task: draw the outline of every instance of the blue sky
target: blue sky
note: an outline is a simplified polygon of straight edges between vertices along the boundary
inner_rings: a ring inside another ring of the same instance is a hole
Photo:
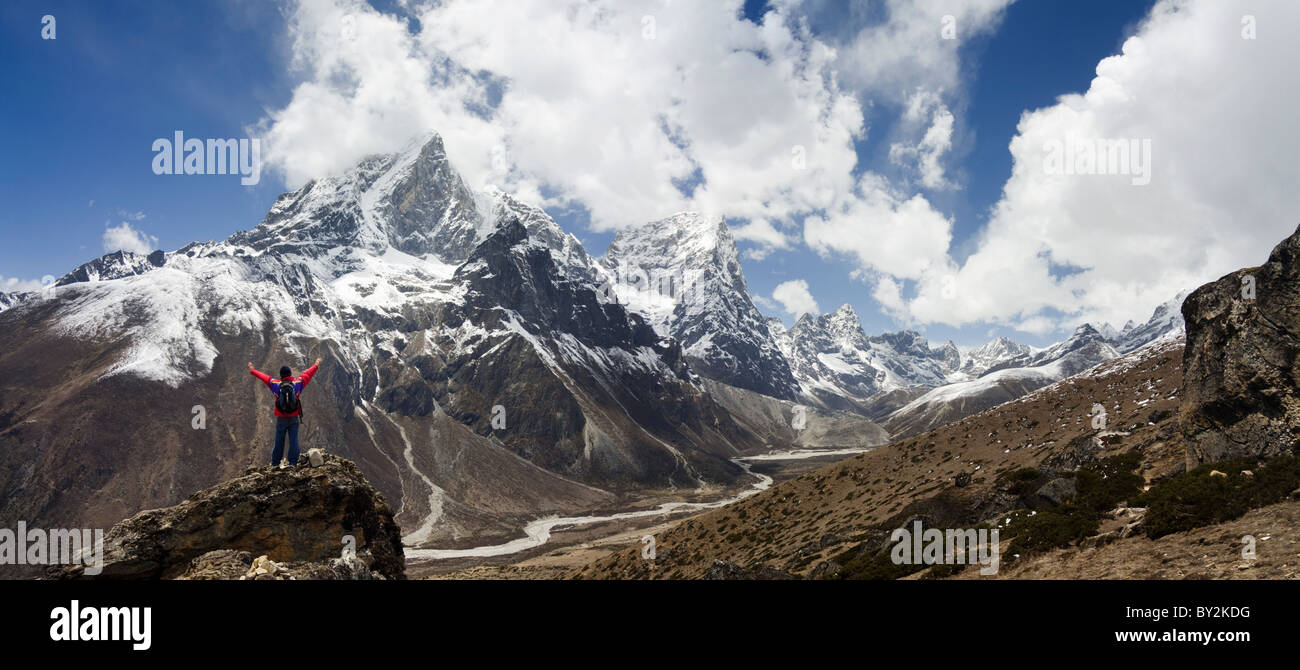
[[[989,209],[998,199],[1011,170],[1011,154],[1006,150],[1022,111],[1050,105],[1061,94],[1086,90],[1099,60],[1114,53],[1151,6],[1152,0],[1100,0],[1093,2],[1046,0],[1011,4],[997,32],[967,47],[969,60],[967,80],[972,88],[964,126],[957,130],[967,152],[959,165],[962,189],[928,194],[933,204],[953,219],[954,251],[959,258],[971,250],[962,246],[987,222]],[[897,329],[899,325],[876,308],[859,283],[836,281],[853,270],[850,261],[817,259],[815,263],[826,280],[812,286],[822,311],[830,311],[845,302],[854,305],[868,333]],[[808,275],[809,257],[777,255],[767,262],[745,264],[751,291],[766,295],[785,278]],[[987,341],[991,327],[956,328],[933,323],[923,330],[932,341],[951,339],[965,345]],[[878,133],[859,145],[861,164],[879,166],[889,162]],[[1059,339],[1060,332],[1037,336],[999,327],[996,332],[1036,346]]]
[[[168,251],[194,240],[220,239],[257,224],[277,195],[288,188],[282,172],[266,172],[257,186],[242,187],[237,176],[161,176],[151,173],[152,141],[180,128],[190,137],[243,137],[246,129],[289,105],[306,74],[292,67],[288,21],[295,8],[272,3],[44,2],[0,3],[0,81],[7,99],[0,111],[0,138],[6,150],[0,169],[0,277],[27,280],[61,273],[104,252],[104,228],[126,221]],[[1009,5],[994,29],[960,46],[962,94],[947,100],[957,117],[946,169],[955,189],[912,188],[953,223],[951,257],[960,265],[970,253],[1011,172],[1010,142],[1023,112],[1053,105],[1061,94],[1086,91],[1101,59],[1116,53],[1152,5],[1151,0],[1022,1]],[[853,303],[869,333],[898,329],[901,321],[882,312],[867,283],[849,279],[858,262],[840,253],[820,254],[797,243],[759,260],[745,259],[744,268],[753,293],[770,297],[776,286],[795,277],[806,281],[822,312]],[[901,105],[887,100],[871,100],[866,138],[855,143],[857,176],[868,169],[893,174],[888,150]],[[1016,332],[1004,323],[984,322],[955,325],[932,322],[915,324],[931,338],[975,345],[994,332],[1039,345],[1061,338],[1062,331]],[[806,16],[815,36],[845,30],[844,25],[878,20],[879,6],[851,13],[842,5],[822,5]],[[587,218],[580,202],[570,207],[548,206],[549,211],[587,243],[592,253],[602,253],[613,233],[585,230]],[[56,40],[42,40],[42,15],[56,17]],[[745,17],[760,21],[767,3],[748,1]],[[767,301],[765,311],[793,321]]]

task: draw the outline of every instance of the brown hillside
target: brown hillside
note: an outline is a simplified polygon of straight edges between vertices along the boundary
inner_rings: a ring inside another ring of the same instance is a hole
[[[917,517],[950,527],[966,527],[995,518],[1018,506],[996,478],[1026,467],[1065,472],[1103,457],[1136,451],[1141,454],[1140,471],[1148,482],[1180,471],[1185,467],[1184,450],[1176,425],[1183,342],[1181,338],[1159,342],[1016,400],[918,436],[908,438],[790,480],[736,504],[682,522],[656,537],[656,559],[646,560],[635,547],[601,559],[569,575],[574,578],[702,578],[708,576],[777,576],[781,573],[826,577],[839,567],[831,559],[862,542],[885,526]],[[1107,430],[1097,435],[1090,413],[1095,402],[1107,408]]]

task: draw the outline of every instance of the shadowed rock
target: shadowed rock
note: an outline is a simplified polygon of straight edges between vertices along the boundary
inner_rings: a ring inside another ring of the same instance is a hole
[[[1188,465],[1246,456],[1265,457],[1287,451],[1300,440],[1300,386],[1296,363],[1300,350],[1300,230],[1276,246],[1265,265],[1240,270],[1195,290],[1182,305],[1187,330],[1180,421],[1187,445]]]
[[[306,456],[300,459],[301,467],[282,470],[265,467],[250,468],[241,476],[198,492],[174,507],[144,511],[115,525],[105,536],[102,579],[238,579],[250,567],[251,557],[264,555],[277,562],[289,564],[297,578],[367,578],[374,575],[389,579],[405,579],[404,556],[398,527],[383,496],[370,485],[353,462],[327,453],[321,467],[309,467]],[[53,576],[64,578],[91,578],[80,565],[55,569]],[[353,537],[356,558],[343,558],[345,535]]]

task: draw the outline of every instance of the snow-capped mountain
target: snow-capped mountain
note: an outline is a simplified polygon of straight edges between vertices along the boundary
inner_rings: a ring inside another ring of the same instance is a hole
[[[1034,349],[1030,346],[1014,342],[1008,338],[999,336],[985,344],[962,354],[957,371],[972,379],[980,376],[990,369],[1000,365],[1007,361],[1032,354]]]
[[[83,264],[54,282],[56,287],[79,282],[91,282],[115,279],[141,274],[163,266],[165,259],[164,251],[157,250],[147,255],[128,251],[117,251]]]
[[[1105,360],[1116,357],[1119,353],[1102,334],[1089,324],[1085,324],[1078,327],[1069,338],[1041,350],[1031,350],[1016,356],[1005,359],[991,366],[985,371],[984,375],[1003,369],[1036,367],[1058,362],[1067,359],[1074,362],[1066,365],[1064,370],[1074,370],[1068,374],[1073,374]],[[1086,367],[1076,368],[1085,363]]]
[[[328,262],[321,269],[348,271],[358,266],[362,254],[378,255],[390,250],[415,257],[431,257],[449,264],[460,263],[489,232],[491,222],[447,159],[441,137],[434,136],[397,154],[368,157],[342,175],[315,180],[277,199],[262,224],[252,230],[232,236],[228,243],[264,252]]]
[[[50,300],[28,294],[0,315],[0,522],[35,518],[47,525],[109,524],[142,508],[163,506],[267,458],[270,427],[269,396],[243,369],[246,360],[273,371],[286,362],[299,372],[315,356],[326,360],[306,393],[303,441],[353,459],[394,504],[411,545],[450,544],[511,537],[539,514],[587,511],[632,488],[727,487],[750,477],[729,457],[784,445],[737,425],[700,384],[680,343],[657,332],[645,319],[602,295],[603,270],[543,212],[498,192],[470,193],[450,163],[436,135],[397,154],[371,157],[341,175],[318,179],[278,198],[260,225],[219,242],[193,243],[169,253],[108,255],[69,273]],[[729,337],[712,337],[689,318],[678,319],[679,332],[690,335],[700,360],[724,367],[751,314],[733,245],[719,222],[713,260],[700,279],[740,289],[736,295],[704,292],[732,307]],[[736,372],[780,379],[779,355],[771,371],[737,366]],[[682,241],[707,237],[684,225]],[[764,361],[760,339],[748,361]],[[76,416],[59,410],[75,397]]]
[[[24,299],[24,295],[20,292],[8,293],[0,292],[0,313]]]
[[[1040,350],[999,337],[979,348],[964,354],[959,372],[968,378],[936,388],[910,400],[890,414],[885,424],[895,438],[925,431],[1018,397],[1039,388],[1090,369],[1101,363],[1150,345],[1182,336],[1184,329],[1180,306],[1186,294],[1182,293],[1156,308],[1148,321],[1140,325],[1129,322],[1120,331],[1106,323],[1099,326],[1083,324],[1066,340]]]
[[[105,526],[145,507],[161,507],[265,459],[271,423],[266,394],[245,372],[245,360],[271,371],[288,362],[297,372],[318,355],[326,361],[307,394],[303,440],[355,460],[396,507],[410,545],[447,547],[517,536],[521,526],[543,514],[587,512],[642,488],[722,489],[751,478],[731,457],[794,446],[874,446],[887,438],[868,418],[889,414],[894,433],[916,432],[1075,373],[1182,326],[1176,300],[1157,309],[1150,322],[1115,333],[1084,325],[1067,340],[1041,351],[1000,338],[972,351],[933,345],[914,330],[868,336],[849,305],[817,317],[805,315],[789,330],[759,314],[749,293],[734,241],[723,219],[686,212],[618,234],[603,258],[596,259],[544,212],[500,191],[471,192],[448,160],[441,138],[434,134],[395,154],[369,157],[342,174],[317,179],[279,197],[258,226],[220,241],[191,243],[173,252],[109,254],[81,265],[40,293],[0,294],[0,527],[21,518],[62,527]],[[802,434],[784,421],[796,402],[821,408]]]
[[[737,247],[723,218],[684,213],[617,233],[601,262],[608,293],[629,309],[643,316],[659,333],[678,339],[695,372],[733,386],[781,399],[794,400],[797,387],[791,369],[770,333],[767,322],[752,301],[741,267]]]
[[[1121,353],[1128,353],[1159,339],[1175,336],[1184,332],[1184,321],[1180,308],[1188,293],[1184,291],[1168,301],[1156,307],[1148,321],[1140,325],[1135,325],[1132,321],[1128,322],[1122,330],[1117,332],[1108,324],[1099,329],[1109,342]]]
[[[885,426],[895,438],[920,433],[1016,398],[1039,388],[1089,369],[1103,362],[1121,356],[1093,326],[1082,325],[1066,340],[1039,351],[1030,350],[992,365],[984,374],[972,380],[953,383],[936,388],[913,400],[890,415]],[[1029,349],[1021,345],[1009,346],[996,340],[988,344],[1007,351]]]
[[[859,317],[850,305],[845,304],[833,312],[814,317],[805,313],[789,330],[773,326],[781,351],[789,361],[800,386],[801,397],[811,403],[834,409],[863,411],[866,400],[879,393],[920,386],[931,387],[943,384],[961,355],[951,343],[934,350],[924,337],[912,330],[869,337],[863,331]]]

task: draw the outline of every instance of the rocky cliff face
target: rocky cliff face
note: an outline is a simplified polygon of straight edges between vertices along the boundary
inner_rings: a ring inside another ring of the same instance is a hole
[[[691,367],[704,377],[780,399],[794,400],[797,388],[788,363],[774,341],[766,320],[753,303],[740,265],[738,249],[723,219],[688,212],[617,233],[601,263],[610,292],[628,309],[641,315],[660,334],[677,338]]]
[[[1259,267],[1242,269],[1195,290],[1181,306],[1187,333],[1180,419],[1187,446],[1189,465],[1243,456],[1269,456],[1286,451],[1300,442],[1300,368],[1296,367],[1300,349],[1300,230],[1276,246],[1266,263]]]
[[[350,578],[379,576],[386,579],[405,579],[405,564],[399,529],[384,496],[375,490],[352,461],[326,454],[320,467],[310,467],[307,455],[302,456],[300,467],[281,470],[268,467],[249,468],[243,475],[198,492],[174,507],[143,511],[115,525],[105,536],[102,579],[240,578],[252,567],[253,556],[264,556],[277,563],[275,571],[317,578]],[[65,578],[85,577],[82,565],[57,569],[54,576]]]

